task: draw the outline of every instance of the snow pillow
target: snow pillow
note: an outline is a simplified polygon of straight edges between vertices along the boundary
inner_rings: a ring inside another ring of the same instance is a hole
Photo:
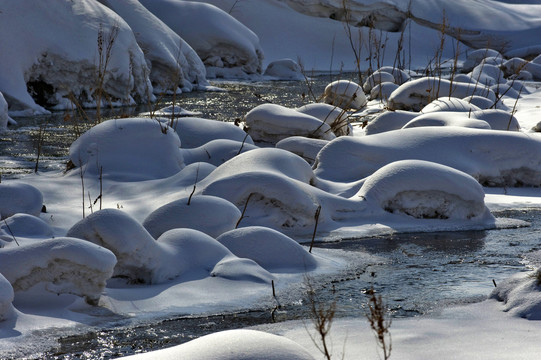
[[[13,183],[0,183],[0,219],[5,219],[17,213],[25,213],[38,217],[43,207],[43,197],[40,191],[33,186],[21,183]]]

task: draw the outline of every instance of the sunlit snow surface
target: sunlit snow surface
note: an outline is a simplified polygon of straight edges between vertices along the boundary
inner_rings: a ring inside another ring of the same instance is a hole
[[[540,90],[518,88],[497,71],[501,57],[496,52],[489,59],[470,57],[471,73],[458,75],[456,83],[432,77],[411,81],[387,94],[390,109],[401,109],[396,117],[378,118],[380,135],[369,135],[360,125],[335,127],[313,109],[291,109],[270,103],[248,111],[245,122],[249,136],[233,124],[209,125],[211,120],[195,118],[177,120],[129,118],[104,121],[79,138],[70,149],[71,168],[65,173],[38,174],[0,183],[0,291],[0,351],[14,358],[52,346],[55,340],[42,334],[85,331],[89,328],[162,319],[172,315],[220,313],[256,308],[269,309],[277,303],[271,292],[300,291],[297,285],[306,281],[306,274],[324,276],[344,270],[352,260],[341,251],[307,250],[313,233],[321,242],[399,232],[489,229],[527,225],[519,221],[495,219],[489,210],[541,207],[541,139],[538,135]],[[351,45],[336,32],[344,33],[344,24],[333,19],[342,2],[293,1],[221,2],[224,12],[210,6],[163,0],[152,2],[156,15],[172,28],[176,15],[166,9],[181,9],[213,19],[221,37],[206,34],[200,42],[188,41],[214,76],[244,76],[263,72],[263,51],[268,62],[289,57],[277,78],[299,72],[291,57],[312,68],[329,68],[329,53],[336,51],[335,64],[351,62]],[[491,296],[494,300],[421,319],[396,321],[393,325],[394,356],[401,358],[453,358],[458,354],[471,358],[535,358],[539,353],[536,335],[540,325],[517,318],[540,319],[538,279],[522,275],[501,283]],[[121,4],[110,1],[127,23],[99,3],[88,0],[72,8],[66,2],[59,15],[68,16],[86,6],[109,27],[117,18],[121,31],[120,43],[131,58],[113,58],[123,90],[109,89],[125,102],[151,96],[151,80],[157,83],[168,72],[183,71],[179,86],[184,90],[206,85],[203,66],[179,38],[193,39],[213,27],[193,16],[174,29],[176,36],[141,8],[138,19]],[[411,2],[415,21],[405,33],[414,57],[409,64],[423,66],[433,54],[439,35],[436,25],[445,9],[453,26],[478,25],[463,39],[471,45],[492,38],[513,41],[514,55],[527,57],[541,26],[534,14],[540,5],[514,5],[486,0],[474,5],[462,0],[449,7],[437,0]],[[318,355],[302,323],[264,327],[287,338],[251,331],[220,333],[163,352],[164,356],[201,355],[204,349],[210,358],[228,358],[216,342],[230,343],[243,337],[243,346],[232,347],[229,358],[249,358],[274,351],[274,356],[304,359]],[[20,54],[7,60],[22,60],[2,73],[7,103],[38,114],[45,111],[29,96],[21,78],[32,65],[35,77],[51,75],[52,82],[75,83],[74,78],[57,77],[57,49],[44,41],[26,52],[16,46],[19,38],[7,42]],[[365,324],[359,343],[346,343],[356,324],[353,320],[338,321],[333,328],[334,352],[350,359],[366,348],[376,358],[375,342]],[[144,19],[168,37],[166,48],[154,48],[146,57],[139,47],[151,38],[130,32],[128,16],[136,32]],[[380,11],[377,26],[390,29],[400,23],[404,10],[397,1],[368,2]],[[346,93],[346,103],[360,109],[366,104],[361,85],[372,91],[372,83],[355,85],[355,93]],[[535,81],[538,64],[532,61],[516,77]],[[498,100],[499,113],[482,106],[496,100],[501,87],[508,87],[507,96]],[[78,32],[86,34],[87,43],[94,43],[95,29],[84,21]],[[273,44],[274,29],[301,35]],[[355,1],[353,14],[359,21],[367,8]],[[449,36],[442,51],[452,59],[453,41]],[[371,80],[401,83],[395,73]],[[334,102],[339,94],[331,90],[327,103],[344,106],[344,101]],[[396,46],[400,33],[389,33],[389,48]],[[11,122],[2,104],[0,126]],[[504,68],[517,70],[522,61],[512,60]],[[505,326],[506,339],[490,346]],[[90,60],[94,54],[84,52],[75,64]],[[51,98],[66,106],[61,90]],[[381,103],[376,100],[366,109],[380,111]],[[146,74],[148,63],[154,65],[155,74]],[[160,64],[161,51],[170,59]],[[47,62],[43,60],[43,50],[50,52]],[[170,56],[179,51],[177,65]],[[55,63],[52,74],[43,70]],[[473,78],[482,79],[483,86],[472,82]],[[424,42],[413,41],[422,33]],[[309,26],[317,18],[319,27]]]

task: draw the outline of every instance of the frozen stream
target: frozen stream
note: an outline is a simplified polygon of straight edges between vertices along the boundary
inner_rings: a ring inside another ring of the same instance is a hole
[[[342,249],[353,259],[357,253],[368,253],[378,258],[373,262],[355,264],[341,273],[313,278],[318,300],[327,302],[336,301],[338,316],[363,318],[367,301],[366,292],[372,287],[382,295],[393,317],[407,317],[428,314],[451,305],[481,301],[488,296],[496,283],[518,272],[540,264],[529,264],[528,253],[541,249],[541,209],[501,211],[495,216],[516,218],[530,222],[532,227],[500,230],[441,233],[414,233],[319,244],[321,249]],[[240,313],[216,314],[197,317],[183,314],[167,319],[136,325],[122,319],[106,328],[97,328],[83,334],[70,335],[63,333],[42,335],[59,337],[58,346],[45,353],[33,354],[28,358],[73,359],[105,359],[175,345],[211,332],[266,323],[294,319],[305,319],[310,316],[302,290],[298,289],[287,294],[276,294],[282,307],[273,311],[272,303],[262,304],[261,308],[248,310]],[[38,171],[59,171],[65,167],[69,144],[90,124],[74,112],[61,112],[47,117],[17,119],[19,125],[14,129],[0,134],[0,169],[3,178],[16,178],[34,171],[39,151]],[[228,91],[220,92],[182,94],[179,98],[180,106],[188,110],[202,112],[201,116],[226,121],[234,121],[258,104],[270,102],[293,107],[306,103],[310,88],[303,82],[264,82],[260,83],[214,83]],[[133,116],[150,109],[146,106],[108,111],[104,117]],[[311,90],[316,94],[321,94],[330,77],[317,78]],[[89,117],[96,116],[90,110]]]

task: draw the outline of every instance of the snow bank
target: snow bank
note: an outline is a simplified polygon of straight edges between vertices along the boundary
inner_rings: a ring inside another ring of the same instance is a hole
[[[498,300],[504,302],[504,310],[514,315],[532,320],[541,320],[541,285],[539,280],[541,277],[541,272],[538,268],[536,271],[525,274],[523,273],[518,274],[498,284],[497,288],[491,293],[490,297]]]
[[[116,261],[115,256],[107,249],[81,240],[67,237],[61,237],[19,246],[13,246],[0,249],[0,272],[11,284],[15,292],[27,290],[39,283],[46,283],[46,289],[51,292],[59,294],[72,294],[84,297],[89,304],[97,304],[101,294],[105,287],[107,279],[111,277]]]
[[[284,359],[295,360],[314,360],[314,357],[306,350],[295,342],[284,337],[254,330],[239,329],[241,330],[233,330],[223,331],[200,337],[184,344],[156,351],[126,357],[125,360],[134,360],[155,359],[170,360],[182,358],[188,360],[246,360],[253,359],[280,360]]]
[[[125,118],[108,120],[93,127],[76,140],[70,147],[69,158],[75,167],[84,169],[76,169],[72,171],[72,175],[91,175],[98,176],[102,171],[105,178],[128,181],[136,181],[168,177],[180,171],[184,166],[183,159],[179,148],[181,143],[177,135],[172,129],[156,120],[145,118]]]
[[[541,138],[517,132],[475,129],[455,127],[424,127],[391,131],[359,138],[341,137],[332,141],[322,149],[317,158],[314,173],[324,179],[343,182],[354,181],[368,176],[386,164],[399,160],[414,159],[430,161],[449,166],[462,171],[472,176],[482,184],[488,186],[539,186],[541,182],[541,160],[538,155],[541,151]]]
[[[283,139],[293,136],[302,136],[330,140],[336,137],[328,124],[313,116],[276,104],[262,104],[249,111],[245,116],[246,130],[255,142],[264,142],[274,144]]]
[[[44,106],[62,108],[70,106],[70,101],[65,98],[72,93],[83,106],[95,104],[94,92],[97,86],[99,69],[98,36],[103,39],[102,61],[106,58],[108,40],[114,38],[103,83],[103,89],[107,97],[113,101],[124,104],[133,102],[132,96],[140,101],[147,101],[152,88],[147,76],[148,71],[144,56],[136,41],[132,30],[124,20],[112,11],[94,0],[72,1],[58,1],[53,4],[28,0],[19,1],[2,1],[2,20],[0,24],[0,33],[11,34],[0,39],[0,48],[10,50],[0,52],[0,88],[10,105],[10,112],[30,115],[46,113]],[[20,14],[24,14],[25,21],[21,21]]]
[[[370,203],[375,204],[386,211],[396,214],[405,214],[418,218],[460,219],[466,220],[475,219],[494,219],[484,204],[484,191],[480,184],[471,176],[447,166],[425,161],[413,160],[402,160],[385,165],[367,178],[357,195]]]
[[[248,28],[224,11],[210,4],[186,1],[164,0],[139,0],[142,4],[159,18],[188,43],[197,53],[207,68],[207,76],[212,77],[245,77],[250,74],[261,74],[262,66],[263,52],[259,44],[259,38]]]
[[[268,228],[256,226],[235,229],[224,233],[216,239],[239,257],[252,259],[265,269],[272,272],[305,272],[311,270],[316,267],[317,263],[314,257],[303,247],[294,240],[278,231]]]
[[[494,92],[482,84],[472,84],[457,82],[451,84],[450,80],[433,77],[424,77],[405,83],[392,93],[388,100],[388,108],[391,110],[409,110],[418,111],[428,104],[432,99],[436,99],[440,97],[447,97],[451,96],[459,98],[463,98],[472,95],[478,95],[486,97],[495,102],[496,98]]]
[[[345,109],[351,109],[358,110],[364,107],[368,102],[361,86],[349,80],[337,80],[327,85],[324,91],[323,99],[326,103]]]
[[[233,140],[241,143],[254,144],[252,138],[247,133],[237,126],[232,123],[209,119],[194,117],[182,117],[174,121],[173,126],[181,141],[181,147],[185,149],[188,148],[196,148],[204,145],[213,140],[222,139]]]
[[[250,279],[256,281],[270,282],[272,276],[254,263],[236,257],[226,248],[214,239],[199,231],[191,229],[173,229],[163,233],[156,241],[143,226],[124,212],[114,209],[106,209],[94,213],[74,225],[68,232],[68,236],[81,238],[108,248],[116,255],[118,262],[114,270],[114,276],[126,278],[134,282],[152,284],[160,284],[174,279],[180,276],[191,278],[199,278],[211,276],[220,276],[231,279]]]
[[[17,213],[24,213],[39,217],[43,206],[43,194],[34,186],[22,183],[4,183],[0,183],[0,219],[5,219]]]
[[[198,230],[205,233],[214,238],[227,231],[234,229],[237,222],[241,216],[241,212],[232,204],[226,200],[216,197],[202,195],[198,195],[191,198],[184,198],[169,203],[155,210],[147,216],[143,223],[146,230],[156,239],[168,230],[176,228],[189,228]]]
[[[195,88],[208,86],[205,67],[196,52],[179,36],[154,15],[141,5],[138,0],[100,0],[100,2],[112,9],[124,19],[132,29],[138,44],[144,51],[144,55],[150,65],[150,72],[149,77],[156,93],[162,91],[175,91],[179,87],[184,91],[190,91]]]

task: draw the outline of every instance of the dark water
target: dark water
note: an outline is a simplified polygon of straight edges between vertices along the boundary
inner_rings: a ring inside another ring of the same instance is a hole
[[[524,220],[532,223],[531,227],[499,230],[403,234],[346,241],[317,245],[321,248],[346,250],[349,256],[364,253],[375,255],[378,260],[368,263],[360,262],[340,273],[310,278],[310,282],[315,292],[315,301],[324,304],[336,303],[337,317],[365,317],[369,295],[372,290],[381,295],[391,317],[409,317],[423,315],[454,305],[478,302],[487,298],[495,284],[512,275],[541,265],[528,263],[525,258],[529,253],[541,249],[541,209],[498,212],[497,216]],[[86,334],[63,337],[58,340],[58,346],[48,352],[36,355],[32,358],[65,359],[106,359],[173,346],[216,331],[239,328],[273,322],[310,318],[310,301],[304,292],[298,296],[289,294],[277,294],[278,308],[274,305],[242,312],[201,316],[180,316],[135,326],[128,325],[101,329]]]

